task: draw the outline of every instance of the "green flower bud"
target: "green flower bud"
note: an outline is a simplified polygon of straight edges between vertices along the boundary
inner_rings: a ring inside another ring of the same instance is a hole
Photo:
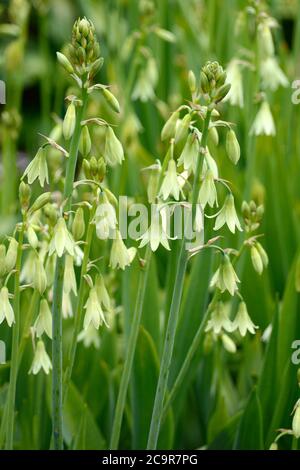
[[[161,132],[161,137],[162,141],[169,140],[175,135],[176,125],[180,115],[179,111],[177,111],[172,113],[170,117],[166,122]]]
[[[191,121],[191,116],[190,114],[186,114],[183,119],[178,121],[177,124],[175,136],[175,143],[178,143],[186,139],[188,135],[188,132]]]
[[[226,97],[230,90],[231,86],[229,83],[223,85],[218,89],[214,98],[215,103],[219,103],[220,102]]]
[[[251,214],[250,213],[250,208],[247,202],[245,201],[243,201],[241,209],[243,217],[246,219],[250,219],[249,218]]]
[[[86,156],[90,153],[92,144],[91,141],[89,130],[87,125],[83,126],[80,139],[79,146],[80,153],[84,156]]]
[[[262,246],[258,241],[256,244],[256,246],[262,260],[264,267],[266,267],[268,266],[269,260],[268,256],[266,252]]]
[[[300,436],[300,401],[299,399],[295,406],[294,416],[293,418],[292,427],[293,433],[296,439],[298,439]]]
[[[0,247],[0,278],[4,276],[5,275],[7,271],[6,270],[5,257],[6,259],[6,249],[5,245],[1,244]]]
[[[209,128],[209,138],[212,143],[216,146],[218,146],[219,142],[219,135],[216,127],[214,126]]]
[[[72,136],[74,132],[76,123],[76,109],[74,103],[70,103],[67,110],[63,123],[63,133],[65,140],[69,140]]]
[[[237,349],[235,344],[233,340],[227,335],[223,333],[221,337],[223,346],[226,350],[228,352],[231,354],[235,354]]]
[[[227,133],[226,142],[226,148],[227,154],[230,160],[236,165],[238,162],[240,158],[240,146],[235,133],[231,128]]]
[[[263,267],[264,267],[262,259],[258,250],[256,247],[257,246],[252,246],[251,249],[251,258],[254,269],[259,275],[261,275],[263,271]]]
[[[72,226],[72,231],[73,237],[76,241],[81,240],[85,232],[85,227],[84,212],[82,207],[79,207],[76,212],[75,215]]]
[[[83,169],[86,179],[91,179],[91,170],[89,161],[86,159],[84,159],[82,165]]]
[[[57,220],[57,211],[53,205],[48,203],[45,207],[44,205],[44,212],[49,221],[49,223],[53,228],[56,224]]]
[[[208,79],[206,75],[202,70],[200,73],[200,81],[201,89],[204,94],[208,94],[210,91],[210,87]]]
[[[107,102],[112,109],[113,110],[118,113],[120,113],[120,106],[118,101],[114,95],[106,88],[103,88],[102,91],[105,98]]]
[[[196,78],[194,73],[191,69],[188,74],[188,82],[190,90],[192,94],[195,93],[196,89]]]
[[[51,192],[48,192],[41,194],[34,202],[30,208],[30,212],[31,214],[41,209],[42,208],[51,201]]]
[[[30,203],[31,191],[30,186],[22,181],[19,186],[19,198],[22,210],[24,211],[28,210],[29,205]]]
[[[92,178],[96,178],[97,177],[98,167],[97,159],[93,156],[92,156],[90,160],[90,171]]]
[[[47,287],[47,278],[45,270],[42,262],[39,256],[36,256],[36,258],[34,264],[33,283],[33,287],[41,294],[39,295],[43,295]]]
[[[5,263],[6,271],[9,272],[15,268],[17,257],[18,243],[15,238],[11,238],[8,248],[5,258]],[[2,265],[2,261],[0,261],[0,266]],[[1,259],[1,254],[0,257]]]
[[[98,169],[97,173],[98,181],[101,182],[102,182],[106,174],[106,164],[103,158],[101,156],[98,161]]]
[[[36,249],[38,245],[38,238],[35,232],[35,231],[31,225],[30,224],[27,230],[27,238],[29,243],[33,249]]]
[[[89,79],[91,79],[92,80],[100,70],[102,68],[104,61],[104,59],[102,58],[100,58],[96,60],[92,65],[89,72]]]
[[[67,57],[63,54],[59,52],[56,52],[58,61],[62,66],[68,73],[73,74],[74,72],[73,66],[71,64]]]
[[[124,159],[124,153],[122,145],[115,135],[113,129],[109,126],[108,126],[106,135],[105,150],[105,159],[107,163],[111,166],[116,166],[117,164],[121,164]]]

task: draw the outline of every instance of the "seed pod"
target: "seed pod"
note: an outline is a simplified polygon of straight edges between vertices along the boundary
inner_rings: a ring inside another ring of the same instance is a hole
[[[15,238],[11,238],[8,248],[5,258],[5,263],[6,271],[9,272],[15,268],[17,257],[18,243]],[[0,260],[0,264],[1,266],[1,262]]]
[[[31,214],[41,209],[42,208],[51,201],[51,192],[47,192],[42,194],[34,201],[34,202],[30,208],[30,211],[29,211]]]
[[[238,162],[240,158],[240,146],[235,133],[231,128],[227,133],[226,142],[226,148],[227,154],[230,160],[236,165]]]
[[[38,238],[35,232],[35,231],[31,225],[30,224],[27,230],[27,238],[29,243],[33,249],[36,249],[38,245]]]
[[[103,88],[102,91],[105,98],[108,104],[114,112],[120,113],[120,107],[119,103],[117,99],[107,88]]]
[[[30,186],[22,181],[20,184],[19,189],[19,198],[22,210],[24,211],[28,210],[29,205],[30,201],[31,191]]]
[[[85,232],[85,227],[84,212],[82,207],[79,207],[76,212],[75,215],[72,226],[72,233],[75,240],[76,241],[80,240],[83,236]]]
[[[166,122],[161,132],[161,139],[162,141],[169,140],[173,137],[174,137],[176,126],[176,124],[180,116],[179,111],[177,111],[172,113],[170,117]]]
[[[72,136],[74,132],[76,123],[76,109],[74,103],[71,103],[68,107],[63,123],[63,133],[65,140],[69,140]]]
[[[251,257],[253,266],[255,271],[260,275],[262,274],[263,270],[263,264],[262,259],[258,250],[256,247],[257,246],[252,246],[251,249]]]
[[[188,82],[190,90],[192,94],[195,93],[196,89],[196,78],[194,73],[191,69],[188,74]]]
[[[0,247],[0,278],[4,276],[5,275],[7,271],[6,270],[5,257],[6,259],[6,249],[5,245],[1,244]]]
[[[229,83],[223,85],[217,90],[216,95],[214,98],[215,103],[219,103],[221,101],[226,97],[230,90],[231,86]]]
[[[86,156],[90,153],[92,144],[91,141],[89,130],[87,125],[83,126],[80,139],[79,146],[80,153],[85,157]]]
[[[56,53],[58,61],[62,66],[68,73],[73,74],[74,72],[73,66],[71,64],[67,57],[63,54],[59,52]]]
[[[262,246],[258,241],[256,244],[256,246],[262,260],[264,267],[266,267],[268,266],[269,260],[268,256],[266,252]]]

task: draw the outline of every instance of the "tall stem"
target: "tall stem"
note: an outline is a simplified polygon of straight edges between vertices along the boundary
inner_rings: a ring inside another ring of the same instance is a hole
[[[15,318],[15,324],[13,328],[12,349],[11,360],[10,379],[8,392],[7,411],[6,418],[7,416],[7,431],[5,448],[9,450],[13,449],[14,425],[15,402],[16,388],[18,366],[18,362],[20,323],[20,275],[22,256],[22,251],[25,226],[24,220],[23,220],[18,239],[18,243],[14,289],[14,299],[13,306]]]
[[[128,347],[124,367],[122,374],[119,392],[116,407],[110,444],[110,450],[117,450],[119,440],[123,414],[125,406],[127,392],[131,374],[134,356],[141,319],[146,287],[148,278],[150,261],[151,261],[151,250],[148,244],[146,251],[145,262],[145,267],[140,274],[136,304],[128,342]]]
[[[53,295],[52,320],[53,337],[52,346],[52,361],[53,365],[52,382],[52,405],[53,433],[54,449],[59,450],[63,450],[62,420],[63,422],[62,413],[62,307],[63,285],[65,262],[65,255],[57,258],[55,271]],[[77,111],[75,130],[72,138],[67,166],[64,193],[64,199],[66,203],[64,208],[66,212],[70,211],[72,204],[72,194],[77,160],[79,143],[81,132],[81,124],[86,108],[88,95],[86,89],[82,90],[82,105]]]
[[[173,351],[179,312],[183,289],[184,280],[188,259],[188,254],[186,250],[186,241],[183,237],[181,245],[172,300],[169,316],[163,351],[160,370],[156,392],[148,440],[147,449],[156,449],[163,413],[163,406],[168,384],[168,380]],[[199,156],[192,191],[192,227],[194,226],[194,222],[200,186],[201,160]],[[206,150],[211,111],[207,111],[203,131],[201,142],[201,150]]]
[[[96,208],[96,201],[94,201],[90,214],[85,244],[84,253],[81,270],[80,277],[80,281],[77,301],[75,317],[75,322],[73,331],[72,340],[67,360],[66,371],[65,369],[63,385],[64,386],[63,395],[63,404],[66,398],[69,385],[71,378],[76,354],[77,344],[77,340],[80,329],[82,322],[82,315],[84,304],[85,282],[85,275],[87,274],[88,264],[93,232],[94,226],[92,222],[95,214]]]

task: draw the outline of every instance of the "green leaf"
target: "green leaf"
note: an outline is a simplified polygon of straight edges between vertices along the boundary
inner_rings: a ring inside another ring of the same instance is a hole
[[[262,420],[261,407],[259,399],[257,395],[257,391],[254,389],[249,399],[245,409],[238,427],[234,444],[234,450],[263,450],[263,424]]]

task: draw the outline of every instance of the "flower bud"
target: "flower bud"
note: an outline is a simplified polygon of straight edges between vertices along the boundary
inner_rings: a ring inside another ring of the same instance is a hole
[[[263,264],[262,259],[258,250],[256,247],[257,246],[252,246],[251,249],[251,258],[254,269],[259,275],[261,275],[263,271]]]
[[[117,113],[120,113],[120,107],[119,103],[117,99],[107,88],[103,88],[102,91],[107,103],[111,108],[111,109]]]
[[[110,126],[108,126],[106,135],[105,150],[105,159],[107,163],[111,166],[114,166],[118,164],[121,164],[124,159],[124,153],[123,148],[121,143],[117,138],[113,130]]]
[[[31,214],[41,209],[42,208],[51,201],[51,192],[47,192],[42,194],[34,201],[34,202],[30,208],[30,211],[29,211]]]
[[[100,57],[93,63],[90,69],[89,76],[90,81],[92,79],[93,79],[103,66],[104,60],[102,57]]]
[[[82,165],[83,169],[86,179],[91,179],[91,173],[90,162],[86,159],[84,159]]]
[[[91,141],[89,130],[87,125],[83,126],[80,139],[79,146],[80,153],[84,156],[86,156],[90,154],[92,144]]]
[[[70,103],[67,110],[63,123],[63,133],[65,140],[69,140],[72,136],[74,132],[76,123],[76,109],[74,103]]]
[[[20,184],[19,189],[19,198],[22,210],[24,211],[28,210],[29,205],[30,201],[31,191],[30,186],[22,181]]]
[[[237,349],[235,344],[233,340],[227,335],[223,333],[221,337],[223,346],[226,350],[228,352],[231,354],[235,354]]]
[[[35,232],[35,231],[31,225],[30,224],[27,230],[27,238],[29,243],[33,249],[36,249],[38,245],[38,238]]]
[[[200,79],[201,89],[204,94],[208,94],[210,92],[210,88],[208,79],[206,75],[202,70],[200,73]]]
[[[231,128],[227,133],[226,142],[226,148],[227,154],[230,160],[236,165],[238,162],[240,158],[240,146],[235,133]]]
[[[1,244],[0,247],[0,278],[4,276],[5,275],[7,271],[6,270],[5,257],[6,259],[6,249],[5,245]]]
[[[6,271],[9,272],[15,268],[17,257],[18,243],[15,238],[11,238],[8,248],[5,258],[5,263]],[[2,261],[0,261],[0,265],[2,265]]]
[[[219,142],[219,135],[216,127],[214,126],[209,128],[209,138],[212,143],[216,146],[218,146]]]
[[[196,78],[194,73],[191,69],[188,74],[188,82],[190,90],[192,94],[195,93],[196,89]]]
[[[63,54],[59,52],[56,53],[58,61],[62,66],[68,73],[73,74],[74,72],[73,66],[71,64],[67,57]]]
[[[79,207],[76,212],[75,215],[72,226],[72,233],[75,240],[76,241],[80,240],[83,236],[85,231],[85,227],[84,212],[82,207]]]
[[[295,410],[293,419],[292,426],[293,433],[296,439],[298,439],[300,436],[300,401],[299,399],[295,406]]]
[[[53,205],[51,204],[47,204],[44,208],[44,212],[49,221],[49,224],[53,227],[54,227],[57,221],[57,211]]]
[[[177,111],[172,113],[170,117],[166,122],[161,132],[161,139],[162,141],[169,140],[175,135],[176,124],[180,116],[179,111]]]
[[[228,83],[223,85],[218,89],[214,98],[215,103],[219,103],[221,101],[226,97],[230,90],[231,86],[232,85]]]
[[[47,278],[45,270],[42,262],[39,256],[36,256],[36,258],[34,264],[33,283],[33,287],[41,294],[39,295],[43,295],[47,287]]]
[[[258,241],[256,244],[256,246],[262,260],[264,267],[266,267],[268,266],[269,260],[268,256],[266,252],[262,246]]]
[[[178,120],[177,123],[175,135],[175,143],[178,143],[186,139],[188,135],[188,132],[191,121],[191,116],[190,114],[186,114],[182,120]]]

